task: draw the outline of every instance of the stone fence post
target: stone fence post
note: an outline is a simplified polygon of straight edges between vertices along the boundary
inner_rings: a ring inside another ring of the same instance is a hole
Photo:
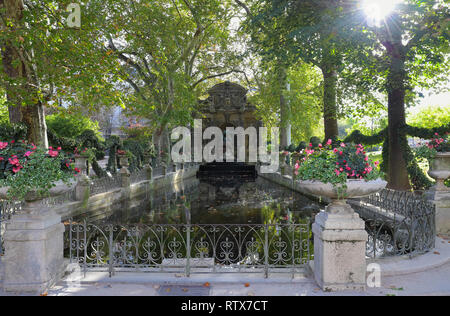
[[[124,155],[120,156],[119,155],[120,160],[120,164],[122,167],[119,172],[121,179],[122,186],[123,188],[127,188],[131,186],[131,174],[128,168],[129,166],[129,164],[128,157]]]
[[[145,161],[144,168],[143,166],[145,173],[146,171],[147,180],[152,180],[153,176],[153,169],[151,163],[151,156],[149,155],[144,155],[144,159]]]
[[[75,189],[75,197],[77,201],[83,201],[88,198],[89,198],[90,194],[90,180],[88,176],[87,175],[87,158],[80,156],[75,156],[75,167],[79,169],[81,171],[80,172],[77,176],[77,183]]]
[[[23,209],[19,212],[13,215],[10,221],[8,221],[4,240],[5,244],[4,269],[4,274],[3,289],[8,292],[25,292],[41,294],[45,292],[59,280],[62,275],[65,268],[63,254],[64,249],[63,240],[65,228],[61,221],[61,216],[43,203],[42,200],[27,200]]]

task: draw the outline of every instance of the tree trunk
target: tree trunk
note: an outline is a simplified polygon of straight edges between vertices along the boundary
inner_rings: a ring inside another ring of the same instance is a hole
[[[388,124],[389,140],[388,187],[397,190],[411,190],[411,185],[409,179],[405,157],[406,146],[408,146],[407,138],[405,134],[401,132],[401,128],[406,126],[405,99],[406,92],[405,85],[407,75],[405,69],[406,52],[402,42],[402,33],[398,26],[401,25],[398,15],[393,15],[390,21],[389,32],[386,36],[387,40],[382,43],[386,48],[389,59],[389,73],[387,79],[388,103],[388,114],[389,126]]]
[[[20,107],[22,116],[22,121],[27,127],[27,139],[29,143],[33,143],[41,146],[48,149],[47,127],[46,127],[44,107],[42,103],[39,100],[37,103],[32,105]]]
[[[280,97],[280,129],[281,127],[280,134],[280,144],[281,150],[285,150],[290,144],[289,137],[289,133],[288,129],[290,129],[290,110],[284,92],[286,88],[287,79],[287,75],[285,66],[279,66],[278,73],[278,78]]]
[[[324,115],[325,137],[326,140],[335,138],[339,136],[337,113],[337,74],[335,70],[331,67],[322,67],[322,71],[324,78],[324,96],[323,100],[324,106]]]
[[[388,178],[389,182],[389,188],[397,190],[410,190],[411,188],[407,168],[407,163],[404,157],[405,150],[404,146],[408,146],[407,138],[405,134],[400,132],[400,129],[406,125],[405,102],[405,91],[404,82],[405,78],[404,65],[404,59],[400,58],[396,56],[392,56],[390,74],[388,78],[388,114],[389,124],[388,128],[389,134],[389,159],[388,168],[389,174]]]
[[[48,145],[47,131],[45,119],[44,107],[38,96],[37,88],[33,88],[39,86],[38,79],[28,72],[24,60],[20,60],[19,55],[22,48],[13,46],[6,41],[4,54],[6,57],[3,61],[6,75],[13,81],[21,81],[17,88],[7,85],[6,88],[8,97],[10,114],[10,120],[12,123],[23,122],[27,127],[27,138],[28,142],[43,146],[47,149]],[[6,18],[20,27],[24,9],[22,0],[1,0],[0,5],[5,6]],[[12,66],[17,62],[18,67]],[[32,67],[27,68],[32,70]]]

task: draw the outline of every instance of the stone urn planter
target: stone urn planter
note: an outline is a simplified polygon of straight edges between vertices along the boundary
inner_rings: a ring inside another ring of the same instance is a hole
[[[359,198],[371,195],[384,189],[387,185],[386,181],[379,179],[374,181],[356,180],[347,180],[347,189],[343,192],[339,192],[338,188],[329,183],[325,183],[318,181],[299,181],[298,187],[302,192],[319,197],[325,197],[331,199],[332,203],[326,208],[326,212],[334,214],[345,213],[352,213],[354,212],[346,202],[347,199],[352,198]]]
[[[444,181],[450,177],[450,152],[444,152],[442,153],[437,153],[436,157],[430,162],[430,169],[428,172],[429,176],[436,180],[436,191],[446,191],[450,189],[445,186]]]
[[[123,155],[119,154],[117,155],[119,159],[119,161],[121,166],[127,168],[129,167],[129,159],[127,155]]]
[[[80,170],[80,174],[78,175],[87,175],[87,169],[88,157],[87,157],[80,155],[76,155],[74,156],[75,162],[75,167],[79,169]]]
[[[361,180],[347,180],[347,189],[343,192],[339,192],[337,188],[332,185],[318,181],[300,181],[297,186],[302,192],[316,196],[329,198],[333,201],[327,206],[325,212],[320,212],[316,217],[312,230],[314,234],[314,262],[312,266],[316,282],[325,291],[356,290],[364,290],[366,285],[366,246],[368,235],[365,229],[365,223],[346,202],[346,198],[353,198],[362,197],[373,194],[385,188],[388,183],[382,180],[367,181]]]

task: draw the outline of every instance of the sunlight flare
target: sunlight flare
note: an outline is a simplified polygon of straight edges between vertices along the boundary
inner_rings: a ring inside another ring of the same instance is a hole
[[[381,21],[387,18],[387,16],[393,12],[398,4],[402,2],[402,0],[364,0],[362,6],[362,7],[370,22],[374,24],[379,26]]]

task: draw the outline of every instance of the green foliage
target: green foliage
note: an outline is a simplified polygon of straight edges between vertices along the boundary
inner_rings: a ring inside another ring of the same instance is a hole
[[[29,192],[34,192],[40,197],[45,197],[53,186],[54,187],[56,182],[61,181],[67,184],[74,178],[74,170],[63,153],[53,151],[53,157],[49,154],[50,152],[43,148],[39,148],[19,142],[20,143],[8,144],[5,148],[3,143],[0,151],[1,163],[0,161],[1,176],[0,185],[9,187],[8,194],[9,199],[22,201]]]
[[[95,135],[100,139],[101,135],[99,131],[99,126],[98,122],[94,122],[90,120],[87,116],[80,114],[69,114],[62,112],[47,116],[46,121],[48,129],[52,131],[55,135],[59,137],[66,138],[75,139],[82,135],[86,130],[94,131]]]
[[[118,164],[117,159],[118,161],[117,154],[117,149],[118,151],[121,147],[122,149],[123,144],[119,136],[112,135],[108,140],[107,138],[106,145],[107,146],[109,153],[109,157],[107,167],[107,171],[108,171],[114,174],[117,172]]]
[[[0,94],[0,125],[9,124],[9,114],[5,96]],[[1,94],[1,89],[0,92]]]
[[[25,125],[21,124],[12,124],[8,123],[4,123],[0,124],[0,141],[4,141],[8,142],[12,140],[16,141],[17,142],[22,139],[26,138],[27,129]]]
[[[148,143],[144,143],[140,141],[132,139],[128,139],[123,142],[123,148],[131,154],[131,156],[129,160],[130,167],[130,171],[133,172],[143,167],[145,159],[145,156],[149,148],[149,147]]]
[[[280,101],[281,95],[283,95],[290,110],[285,114],[292,127],[292,142],[297,143],[312,136],[323,134],[323,125],[321,121],[323,104],[322,97],[321,81],[322,81],[321,75],[316,68],[311,65],[300,62],[287,69],[286,82],[290,83],[290,91],[286,91],[286,86],[280,86],[280,80],[277,65],[272,62],[266,62],[256,75],[258,77],[257,84],[258,90],[254,95],[249,98],[251,103],[256,105],[259,117],[261,118],[265,126],[269,127],[281,126],[281,112]]]
[[[418,112],[408,117],[408,125],[421,128],[435,128],[447,125],[450,125],[450,105],[445,107],[429,107],[425,108]]]

